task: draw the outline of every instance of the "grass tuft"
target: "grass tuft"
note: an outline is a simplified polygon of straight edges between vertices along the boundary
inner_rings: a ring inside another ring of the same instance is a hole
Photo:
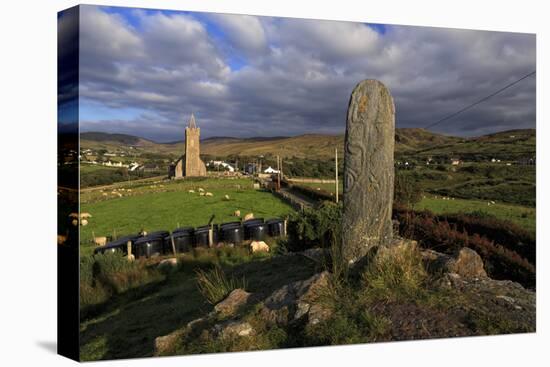
[[[197,284],[200,292],[210,304],[216,304],[222,300],[232,291],[239,288],[246,289],[246,281],[244,277],[240,279],[230,278],[229,280],[220,266],[214,266],[214,268],[207,271],[200,269],[196,270],[197,280]]]

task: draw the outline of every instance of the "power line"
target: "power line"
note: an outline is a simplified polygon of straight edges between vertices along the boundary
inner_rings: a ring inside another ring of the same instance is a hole
[[[463,108],[458,111],[447,116],[435,122],[424,127],[426,129],[433,127],[439,124],[456,116],[461,113],[466,111],[500,93],[536,73],[536,70],[535,70],[515,81],[496,91],[485,97],[484,97],[477,101]]]

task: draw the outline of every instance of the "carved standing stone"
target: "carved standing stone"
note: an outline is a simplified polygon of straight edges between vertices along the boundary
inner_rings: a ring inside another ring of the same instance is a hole
[[[387,88],[378,80],[364,80],[358,84],[352,92],[348,109],[345,142],[344,171],[344,206],[342,227],[343,233],[342,255],[345,261],[351,264],[362,258],[374,247],[388,245],[392,239],[393,232],[391,219],[394,187],[394,152],[395,112],[393,99]]]

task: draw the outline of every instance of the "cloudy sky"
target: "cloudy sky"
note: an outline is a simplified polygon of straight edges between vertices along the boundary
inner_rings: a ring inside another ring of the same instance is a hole
[[[80,23],[80,117],[82,130],[127,133],[161,141],[175,141],[183,138],[183,129],[191,113],[195,115],[203,137],[222,136],[242,137],[296,135],[306,133],[343,133],[349,96],[356,83],[367,78],[378,79],[388,86],[395,99],[397,127],[424,127],[495,91],[535,69],[535,35],[524,34],[282,18],[165,11],[110,7],[81,6]],[[535,127],[535,77],[530,77],[488,101],[432,129],[436,132],[454,135],[472,136],[509,129]]]

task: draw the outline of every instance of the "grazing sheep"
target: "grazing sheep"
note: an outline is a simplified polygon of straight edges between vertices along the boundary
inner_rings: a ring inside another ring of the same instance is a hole
[[[206,196],[212,197],[213,195],[214,194],[210,192],[206,192],[205,195]]]
[[[233,215],[237,217],[240,217],[241,213],[240,210],[235,210],[237,211],[234,211]]]
[[[269,252],[270,250],[268,245],[263,241],[254,241],[250,243],[250,249],[252,253],[259,252]]]
[[[191,190],[193,189],[189,190],[188,189],[188,193],[195,193],[195,190]]]
[[[229,195],[226,194],[224,197],[225,200],[229,201],[230,199]]]
[[[78,226],[78,221],[77,219],[73,219],[71,222],[72,225],[74,226]]]
[[[83,219],[82,218],[81,223],[82,226],[86,226],[88,224],[88,220],[87,219]]]
[[[82,219],[87,219],[92,217],[92,215],[90,213],[86,212],[82,213],[80,215],[81,220]]]
[[[199,193],[200,192],[203,192],[206,191],[202,188],[198,188]]]
[[[206,194],[203,192],[199,192],[199,196],[203,196]]]
[[[104,196],[108,196],[108,194],[104,192],[104,193],[101,194]]]
[[[94,237],[93,240],[95,245],[98,246],[104,246],[106,245],[108,241],[106,236],[102,236],[100,237]]]
[[[249,213],[245,215],[243,219],[243,221],[249,220],[250,219],[254,219],[254,215],[253,213]]]

